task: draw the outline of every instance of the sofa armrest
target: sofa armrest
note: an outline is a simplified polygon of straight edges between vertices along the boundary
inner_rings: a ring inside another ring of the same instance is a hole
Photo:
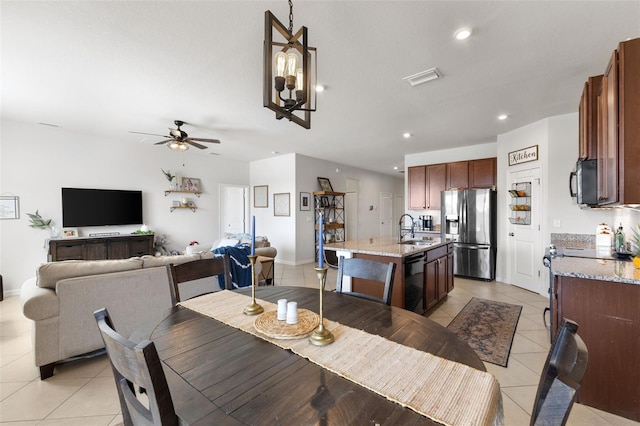
[[[21,288],[20,297],[23,313],[26,317],[32,320],[37,321],[59,316],[59,300],[54,289],[46,288],[41,288],[36,285],[37,278],[33,277],[24,282]]]
[[[271,258],[275,258],[277,254],[277,249],[274,247],[268,246],[270,247],[260,247],[255,249],[255,254],[258,256],[262,256]]]

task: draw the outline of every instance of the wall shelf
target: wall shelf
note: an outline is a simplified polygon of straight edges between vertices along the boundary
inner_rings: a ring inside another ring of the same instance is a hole
[[[164,191],[165,197],[169,194],[172,193],[191,194],[192,194],[199,198],[201,193],[200,191],[196,191],[178,190],[166,190]]]
[[[511,196],[511,202],[509,205],[511,211],[511,215],[509,218],[510,223],[518,225],[529,225],[531,222],[531,182],[521,182],[512,184],[512,189],[508,191]]]
[[[323,222],[324,226],[323,241],[325,243],[343,242],[346,238],[345,231],[345,216],[344,199],[345,193],[339,192],[317,191],[313,193],[314,197],[314,212],[315,220],[314,233],[316,260],[318,259],[318,249],[319,241],[318,232],[320,215],[323,215]],[[328,266],[337,267],[337,259],[334,251],[328,251],[324,253]],[[329,258],[332,256],[336,259]]]
[[[172,206],[170,209],[171,213],[172,212],[176,209],[189,209],[194,212],[198,209],[197,208],[196,206]]]

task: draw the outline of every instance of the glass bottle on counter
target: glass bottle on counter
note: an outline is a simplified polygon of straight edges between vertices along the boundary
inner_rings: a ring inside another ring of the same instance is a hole
[[[620,225],[615,234],[615,243],[614,245],[616,253],[622,253],[626,252],[625,236],[624,234],[622,225],[620,223]]]

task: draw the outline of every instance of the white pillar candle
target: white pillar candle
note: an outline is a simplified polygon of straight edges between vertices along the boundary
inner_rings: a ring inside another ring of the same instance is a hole
[[[279,299],[277,303],[278,307],[277,308],[277,320],[279,320],[283,321],[287,319],[287,299]]]
[[[298,320],[297,303],[298,302],[288,302],[287,304],[286,323],[289,324],[297,324]]]

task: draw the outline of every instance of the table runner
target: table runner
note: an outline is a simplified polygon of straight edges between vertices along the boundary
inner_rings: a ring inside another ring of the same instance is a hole
[[[386,398],[445,425],[480,425],[503,424],[502,399],[499,384],[493,375],[389,340],[385,338],[343,325],[325,318],[325,327],[335,335],[335,342],[327,346],[313,346],[307,338],[295,340],[283,340],[270,338],[257,332],[254,327],[255,316],[243,315],[243,309],[252,301],[249,296],[225,290],[181,302],[182,306],[254,335],[305,358]],[[278,309],[276,304],[262,300],[256,300],[267,311]]]

